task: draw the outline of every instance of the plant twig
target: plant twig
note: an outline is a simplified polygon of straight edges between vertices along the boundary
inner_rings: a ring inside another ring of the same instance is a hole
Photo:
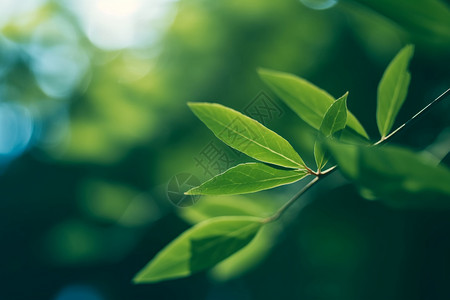
[[[272,222],[278,220],[285,211],[298,199],[318,181],[320,177],[318,176],[317,176],[312,180],[298,192],[287,202],[273,215],[269,217],[264,220],[264,223],[267,223]]]
[[[417,113],[411,118],[406,122],[393,131],[388,135],[377,142],[372,145],[374,146],[380,145],[386,143],[393,137],[397,135],[411,126],[416,122],[428,112],[437,104],[450,95],[450,88],[443,93],[430,103]],[[324,171],[317,174],[315,173],[317,176],[312,180],[287,202],[273,215],[264,220],[264,224],[278,220],[287,209],[315,184],[325,177],[329,175],[338,169],[337,164]]]
[[[450,95],[450,88],[443,93],[430,103],[417,113],[411,118],[406,122],[393,131],[391,133],[374,144],[374,146],[378,145],[383,144],[388,140],[402,132],[410,127],[418,121],[419,117],[422,117],[428,112],[437,104],[446,98]]]

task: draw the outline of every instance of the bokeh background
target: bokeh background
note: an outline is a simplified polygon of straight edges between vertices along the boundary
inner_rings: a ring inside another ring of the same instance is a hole
[[[133,299],[450,299],[450,213],[446,211],[396,210],[362,198],[356,189],[337,173],[306,196],[312,203],[302,210],[298,207],[269,240],[255,261],[235,272],[216,274],[201,273],[188,278],[151,285],[133,285],[130,280],[160,249],[189,226],[188,210],[195,211],[196,204],[188,208],[179,208],[170,201],[170,192],[178,189],[169,183],[188,174],[201,181],[240,161],[250,160],[222,145],[188,110],[187,101],[218,102],[247,113],[288,139],[307,161],[312,163],[313,136],[310,129],[273,95],[257,76],[256,69],[262,67],[291,72],[308,79],[337,97],[350,90],[349,106],[375,141],[378,137],[375,120],[376,88],[385,67],[401,47],[409,43],[416,44],[416,53],[411,64],[412,79],[408,99],[398,118],[399,125],[450,86],[450,13],[448,1],[428,0],[377,1],[373,0],[87,0],[0,0],[0,299],[102,300]],[[450,149],[449,104],[447,100],[394,142],[444,158]],[[269,210],[287,200],[302,184],[257,194],[240,202],[244,210],[255,203]],[[271,115],[262,102],[276,108]],[[214,150],[217,160],[205,155]]]

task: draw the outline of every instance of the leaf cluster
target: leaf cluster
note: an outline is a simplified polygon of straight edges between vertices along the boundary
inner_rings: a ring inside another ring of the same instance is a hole
[[[194,114],[224,143],[258,161],[240,164],[187,191],[188,195],[231,195],[252,193],[277,187],[313,177],[306,189],[294,197],[271,216],[244,213],[232,208],[230,213],[206,214],[207,218],[182,234],[155,256],[134,278],[135,283],[153,282],[186,276],[213,267],[223,260],[236,255],[257,236],[259,231],[270,223],[277,220],[292,203],[310,186],[339,167],[343,174],[357,185],[365,195],[398,207],[448,207],[450,194],[450,170],[407,149],[389,146],[376,146],[390,138],[397,115],[405,101],[411,76],[407,68],[415,50],[412,45],[408,45],[399,52],[387,67],[378,86],[376,120],[380,135],[379,141],[372,144],[366,131],[358,120],[347,108],[348,92],[337,99],[308,81],[291,74],[263,69],[258,71],[261,78],[284,103],[288,106],[304,121],[317,131],[317,139],[313,148],[316,166],[308,166],[288,141],[262,124],[230,108],[214,103],[188,103]],[[356,143],[343,143],[340,139],[344,134],[352,141],[365,140],[366,144]],[[338,164],[325,169],[330,158]],[[214,205],[208,211],[214,210]]]

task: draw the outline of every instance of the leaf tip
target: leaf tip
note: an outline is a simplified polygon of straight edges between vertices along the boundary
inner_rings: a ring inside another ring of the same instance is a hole
[[[138,285],[137,284],[151,283],[155,282],[153,280],[146,278],[142,275],[142,270],[136,274],[131,280],[132,284]]]
[[[408,73],[408,66],[409,62],[412,58],[414,54],[415,50],[415,45],[413,44],[408,44],[402,48],[399,52],[396,57],[401,57],[403,56],[406,60],[407,65],[406,66],[406,70]]]
[[[349,91],[347,91],[347,92],[337,99],[335,100],[337,101],[341,100],[345,102],[346,103],[349,93]]]
[[[408,44],[403,48],[407,50],[404,50],[412,53],[410,54],[414,53],[415,49],[415,45],[413,44]]]
[[[187,102],[187,106],[188,106],[190,110],[194,112],[195,109],[198,104],[195,102]]]
[[[131,283],[137,285],[135,284],[140,284],[141,282],[140,277],[139,279],[139,275],[134,276],[131,280]]]
[[[270,70],[266,68],[262,67],[258,67],[256,70],[258,74],[265,73],[265,72],[269,72]]]
[[[184,195],[199,195],[198,189],[199,191],[198,187],[195,187],[191,189],[185,192],[184,191]]]
[[[199,105],[201,103],[197,102],[187,102],[187,106],[191,108],[192,108]]]
[[[279,71],[273,70],[265,68],[259,68],[258,67],[257,72],[262,80],[263,79],[265,81],[269,80],[273,78],[288,77],[292,76],[294,75],[286,73]]]
[[[266,68],[260,67],[258,69],[257,67],[257,72],[260,78],[264,80],[264,78],[266,78],[271,75],[274,71],[271,70]]]

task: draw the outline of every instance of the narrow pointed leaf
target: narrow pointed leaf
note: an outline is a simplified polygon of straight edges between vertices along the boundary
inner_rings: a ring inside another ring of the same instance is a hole
[[[318,171],[323,169],[323,167],[327,164],[328,160],[328,156],[325,149],[324,148],[319,141],[316,141],[314,145],[314,155],[316,163],[317,169]]]
[[[274,168],[261,163],[247,163],[234,166],[223,173],[216,176],[199,186],[189,190],[185,194],[194,195],[229,195],[250,193],[260,191],[295,182],[307,176],[309,174],[304,170],[286,170]]]
[[[263,69],[261,69],[258,74],[268,86],[302,119],[311,126],[316,129],[320,129],[322,121],[328,109],[335,101],[334,97],[306,80],[291,74]],[[366,132],[354,115],[349,112],[348,117],[347,126],[355,131],[359,134],[367,138],[369,137]]]
[[[228,195],[226,196],[205,196],[195,205],[179,209],[178,212],[185,221],[194,224],[212,218],[222,216],[252,216],[265,218],[274,214],[284,203],[284,199],[271,198],[261,195],[256,199],[246,196]],[[252,241],[245,247],[224,260],[211,269],[211,273],[216,280],[225,281],[242,275],[251,270],[264,260],[270,253],[272,249],[277,243],[277,237],[281,228],[281,224],[277,223],[270,223],[264,225]]]
[[[189,103],[188,105],[197,117],[220,139],[228,145],[260,161],[290,168],[305,169],[305,165],[302,159],[289,143],[285,139],[256,121],[234,110],[218,104],[210,103]]]
[[[333,103],[327,111],[325,115],[319,130],[319,137],[314,146],[314,154],[317,166],[319,170],[324,167],[328,160],[326,152],[324,148],[321,144],[321,140],[332,137],[336,133],[344,129],[346,125],[347,121],[347,108],[346,104],[348,92]]]
[[[377,102],[377,123],[379,131],[382,137],[387,136],[391,129],[398,113],[406,98],[411,76],[408,70],[409,61],[412,57],[414,52],[414,48],[412,45],[408,45],[401,50],[391,62],[384,73],[378,87]]]
[[[378,198],[393,206],[402,207],[440,207],[450,208],[450,170],[442,166],[436,166],[434,161],[403,148],[389,146],[377,147],[370,147],[354,145],[339,144],[335,142],[327,141],[326,143],[332,157],[336,160],[340,169],[345,175],[367,191],[370,191],[372,198]]]
[[[327,111],[321,125],[319,130],[322,135],[326,137],[330,137],[337,132],[344,129],[346,125],[347,121],[347,102],[348,92],[334,102]]]
[[[136,283],[148,283],[189,276],[189,275],[212,267],[244,247],[252,240],[263,225],[263,219],[247,216],[240,216],[236,217],[220,217],[207,220],[194,226],[182,234],[163,249],[137,274],[133,280]]]

